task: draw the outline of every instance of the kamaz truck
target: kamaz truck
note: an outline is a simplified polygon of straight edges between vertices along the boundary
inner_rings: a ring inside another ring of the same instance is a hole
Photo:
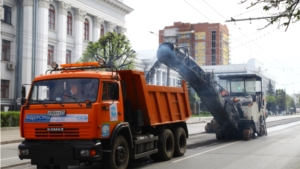
[[[186,121],[191,115],[186,82],[182,81],[182,87],[172,87],[147,85],[143,72],[132,70],[117,70],[110,66],[106,66],[103,59],[98,62],[94,62],[67,64],[61,64],[59,68],[56,63],[52,63],[52,69],[34,79],[32,83],[27,97],[26,88],[22,86],[22,105],[20,113],[20,134],[25,140],[18,146],[20,159],[30,159],[32,165],[36,165],[38,169],[47,168],[66,168],[70,166],[85,164],[90,164],[94,162],[102,162],[106,168],[119,169],[126,169],[130,159],[136,159],[150,155],[153,159],[162,161],[169,160],[174,156],[183,156],[186,151],[188,132]]]

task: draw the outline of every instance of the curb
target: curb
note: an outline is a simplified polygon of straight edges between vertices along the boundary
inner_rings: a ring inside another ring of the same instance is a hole
[[[1,131],[14,130],[19,129],[19,126],[15,126],[17,127],[1,127]]]
[[[14,140],[2,141],[1,140],[1,145],[15,143],[22,143],[20,142],[24,141],[24,139],[18,139]]]
[[[14,168],[19,166],[23,166],[24,164],[24,166],[28,164],[31,164],[31,162],[24,162],[22,163],[14,164],[7,166],[1,166],[1,169],[5,169]]]

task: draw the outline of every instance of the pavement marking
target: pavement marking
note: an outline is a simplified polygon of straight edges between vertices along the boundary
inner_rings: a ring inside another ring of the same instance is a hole
[[[180,162],[180,161],[188,159],[202,154],[215,150],[225,147],[231,145],[235,144],[239,142],[240,142],[242,141],[237,141],[235,142],[221,146],[213,149],[209,150],[199,153],[186,157],[178,160],[172,161],[173,162]]]
[[[11,158],[1,159],[1,161],[4,160],[9,160],[18,158],[20,157],[15,157]]]

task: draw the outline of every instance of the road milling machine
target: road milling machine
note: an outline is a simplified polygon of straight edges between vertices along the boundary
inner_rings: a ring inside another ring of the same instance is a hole
[[[146,77],[147,82],[151,82],[157,69],[158,69],[161,63],[178,72],[189,84],[192,87],[211,113],[215,120],[219,126],[216,131],[216,139],[222,139],[232,137],[239,137],[248,140],[254,137],[256,133],[259,136],[267,135],[266,124],[266,104],[262,89],[262,78],[255,74],[222,75],[218,77],[222,83],[218,84],[214,79],[213,74],[204,72],[201,68],[188,53],[187,49],[179,47],[175,47],[172,43],[161,43],[157,52],[157,61],[149,71]]]

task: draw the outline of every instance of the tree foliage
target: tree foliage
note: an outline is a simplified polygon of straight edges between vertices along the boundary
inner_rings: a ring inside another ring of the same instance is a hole
[[[89,42],[89,43],[83,55],[80,59],[81,62],[97,61],[101,58],[104,58],[105,61],[115,67],[121,70],[133,69],[134,67],[136,55],[135,51],[132,48],[130,42],[125,35],[109,32],[104,36],[103,36],[96,42]]]
[[[272,10],[277,10],[276,12],[272,13],[271,14],[272,18],[266,20],[269,22],[263,27],[265,28],[271,25],[276,22],[278,22],[279,26],[285,26],[287,30],[290,24],[296,22],[300,20],[300,11],[299,0],[254,0],[254,2],[250,2],[250,6],[247,8],[250,8],[257,5],[263,4],[263,10],[270,12],[274,11]],[[250,1],[249,0],[242,0],[241,3],[245,3]]]
[[[271,79],[269,79],[268,87],[267,88],[267,92],[266,90],[267,94],[268,95],[272,95],[273,97],[275,93],[274,88],[272,84]]]

